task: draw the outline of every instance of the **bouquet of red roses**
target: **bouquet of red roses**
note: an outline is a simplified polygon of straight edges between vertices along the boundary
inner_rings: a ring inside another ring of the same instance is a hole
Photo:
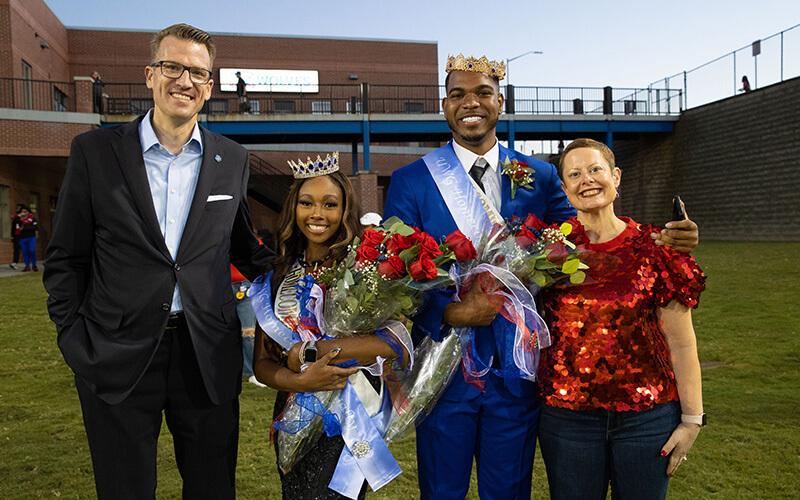
[[[326,330],[336,336],[373,331],[388,320],[406,318],[421,305],[422,292],[455,284],[443,266],[451,262],[465,263],[476,258],[476,251],[471,242],[459,231],[452,233],[441,244],[428,234],[405,224],[398,218],[392,217],[376,229],[367,229],[362,237],[354,240],[344,261],[318,274],[317,283],[324,283],[326,289],[324,314]]]

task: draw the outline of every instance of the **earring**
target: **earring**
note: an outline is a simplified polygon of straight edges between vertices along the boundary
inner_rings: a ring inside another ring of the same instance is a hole
[[[616,191],[616,198],[619,198],[620,197],[620,193],[618,189]]]

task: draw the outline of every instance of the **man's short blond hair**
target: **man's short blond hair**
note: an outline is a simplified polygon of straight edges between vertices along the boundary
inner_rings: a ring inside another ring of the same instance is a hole
[[[205,46],[208,52],[212,69],[216,53],[216,48],[214,40],[207,32],[186,24],[180,23],[165,28],[155,34],[151,40],[150,46],[151,50],[151,63],[155,63],[162,40],[167,36],[171,36],[183,40],[189,40]]]

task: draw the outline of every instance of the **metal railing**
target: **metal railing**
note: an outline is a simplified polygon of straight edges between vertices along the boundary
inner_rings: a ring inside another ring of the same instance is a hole
[[[338,85],[318,85],[318,93],[252,93],[248,95],[249,113],[270,115],[293,114],[361,114],[365,112],[376,114],[441,114],[441,99],[445,96],[445,87],[438,85],[372,85],[366,84]],[[677,114],[681,111],[682,89],[657,89],[562,87],[519,87],[505,86],[501,88],[506,98],[506,111],[522,115],[624,114],[653,116]],[[143,84],[121,84],[105,83],[104,90],[107,95],[107,114],[142,114],[153,105],[152,91]],[[230,93],[224,93],[215,89],[202,112],[215,115],[240,113],[238,98]]]
[[[371,85],[362,83],[319,85],[316,93],[251,93],[248,97],[248,113],[265,115],[306,114],[433,114],[441,114],[441,101],[445,94],[444,85]],[[521,115],[599,115],[604,114],[653,116],[678,114],[682,107],[682,89],[655,89],[564,87],[516,87],[509,85],[500,88],[506,98],[505,112]],[[0,107],[65,111],[75,111],[75,84],[17,79],[0,79]],[[105,83],[103,88],[105,115],[141,115],[154,106],[152,90],[143,83]],[[215,88],[201,112],[211,115],[242,114],[237,96],[228,92],[222,92]]]
[[[75,96],[76,92],[74,82],[60,82],[26,79],[0,78],[0,107],[4,108],[46,111],[76,111]]]
[[[744,91],[742,78],[746,76],[752,90],[800,76],[800,24],[796,25],[723,55],[689,70],[683,71],[654,82],[648,87],[650,90],[683,89],[683,109],[688,109],[733,96]]]

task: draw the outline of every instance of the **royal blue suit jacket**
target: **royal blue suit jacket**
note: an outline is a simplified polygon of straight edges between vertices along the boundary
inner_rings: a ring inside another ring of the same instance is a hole
[[[424,161],[420,159],[395,171],[392,176],[384,212],[384,220],[395,215],[411,226],[417,227],[439,240],[458,229]],[[505,218],[516,216],[524,219],[529,214],[535,214],[539,219],[549,223],[564,221],[575,215],[575,211],[568,202],[560,184],[556,169],[553,165],[504,147],[500,145],[500,159],[502,163],[507,157],[526,163],[535,170],[533,183],[529,188],[517,188],[515,199],[511,200],[510,181],[507,175],[502,175],[502,190],[501,215]],[[441,324],[444,308],[452,301],[447,293],[431,293],[426,296],[425,304],[415,316],[412,334],[416,340],[426,334],[438,342],[449,332],[450,326]],[[476,346],[482,359],[487,361],[496,351],[494,332],[502,328],[514,328],[510,322],[499,315],[491,325],[478,328],[476,332]],[[441,398],[452,401],[467,400],[476,397],[481,391],[466,382],[461,374],[457,374]],[[506,383],[509,390],[518,397],[533,396],[535,385],[524,381],[518,380]],[[501,359],[502,366],[513,361]],[[453,149],[449,143],[443,147]]]

